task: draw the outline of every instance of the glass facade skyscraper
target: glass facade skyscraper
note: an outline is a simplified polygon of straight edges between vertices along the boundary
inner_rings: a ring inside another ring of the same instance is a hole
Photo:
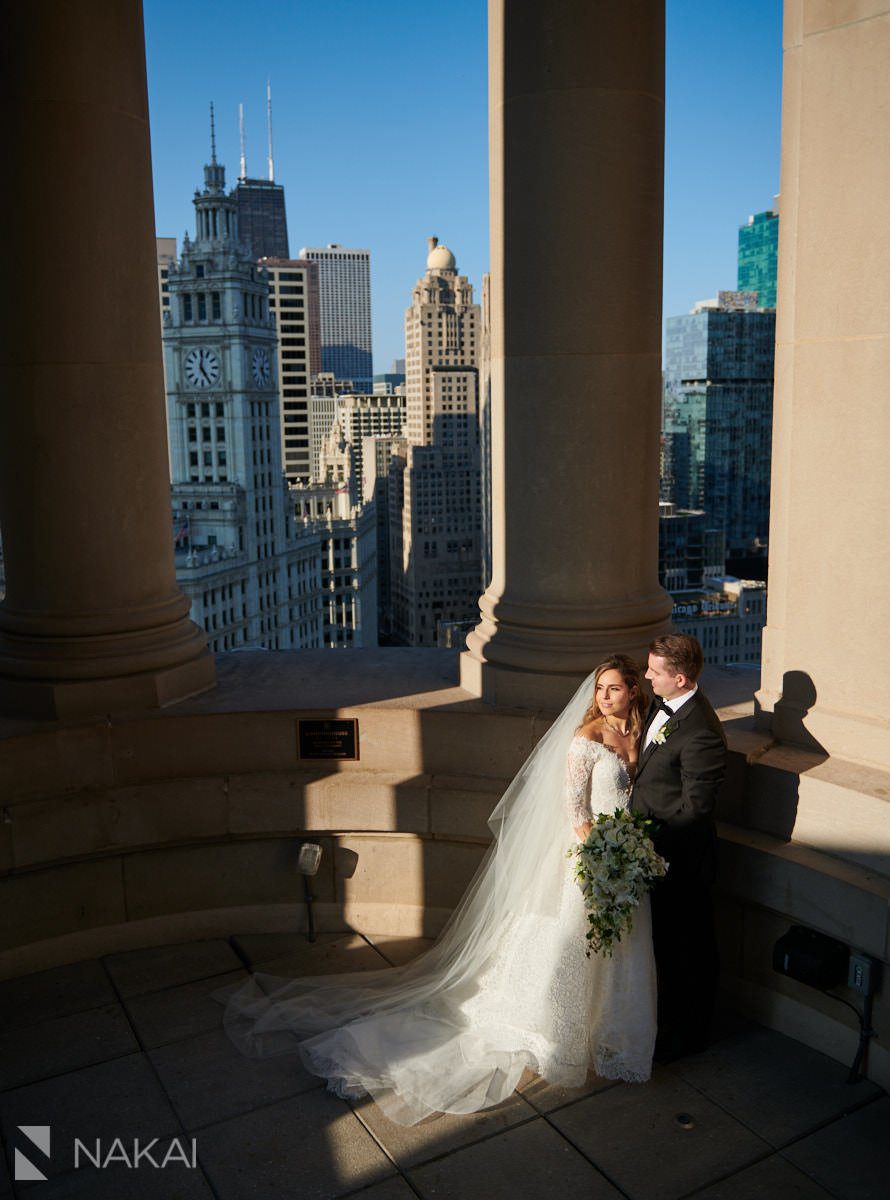
[[[666,325],[665,384],[663,426],[665,479],[661,497],[680,508],[705,510],[709,527],[724,529],[728,554],[744,554],[765,543],[768,539],[775,323],[775,311],[727,307],[704,307],[687,315],[668,318]]]
[[[267,258],[288,259],[289,254],[284,192],[283,185],[266,180],[245,178],[238,181],[233,193],[236,202],[240,237],[243,244],[247,246],[253,259]]]
[[[659,506],[659,560],[658,571],[659,583],[669,591],[703,587],[705,577],[723,575],[725,571],[725,538],[722,530],[710,527],[706,513],[699,510],[678,510],[674,504],[661,502]]]
[[[779,220],[778,211],[767,211],[750,217],[747,224],[739,228],[738,247],[738,289],[758,292],[758,305],[763,308],[776,308],[777,261]]]

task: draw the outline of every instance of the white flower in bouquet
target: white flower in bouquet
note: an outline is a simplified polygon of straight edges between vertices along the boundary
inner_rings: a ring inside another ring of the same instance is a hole
[[[574,858],[574,876],[580,887],[588,913],[587,956],[594,952],[610,956],[614,945],[631,928],[635,908],[657,880],[666,874],[668,864],[655,850],[649,835],[654,823],[642,814],[619,808],[612,814],[598,814],[585,841],[569,850],[568,855]]]

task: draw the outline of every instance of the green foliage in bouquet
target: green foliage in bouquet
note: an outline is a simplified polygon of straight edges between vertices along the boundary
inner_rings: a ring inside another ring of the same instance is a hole
[[[618,807],[613,814],[603,813],[596,817],[586,840],[568,851],[569,856],[574,857],[573,874],[581,889],[588,914],[587,956],[594,952],[611,957],[614,945],[631,928],[635,909],[657,880],[665,875],[668,868],[667,861],[656,853],[650,837],[655,822],[639,813]]]

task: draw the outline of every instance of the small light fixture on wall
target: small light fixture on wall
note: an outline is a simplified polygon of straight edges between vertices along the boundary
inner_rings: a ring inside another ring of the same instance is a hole
[[[310,880],[317,874],[322,856],[322,848],[319,844],[306,842],[301,844],[298,855],[297,866],[303,878],[307,917],[307,935],[309,943],[314,943],[316,939],[313,906],[314,897],[312,893]]]

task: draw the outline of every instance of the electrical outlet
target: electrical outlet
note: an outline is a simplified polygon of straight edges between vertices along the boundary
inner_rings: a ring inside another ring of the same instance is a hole
[[[849,960],[848,977],[848,986],[863,995],[868,996],[874,993],[876,985],[876,962],[866,954],[851,953]]]

